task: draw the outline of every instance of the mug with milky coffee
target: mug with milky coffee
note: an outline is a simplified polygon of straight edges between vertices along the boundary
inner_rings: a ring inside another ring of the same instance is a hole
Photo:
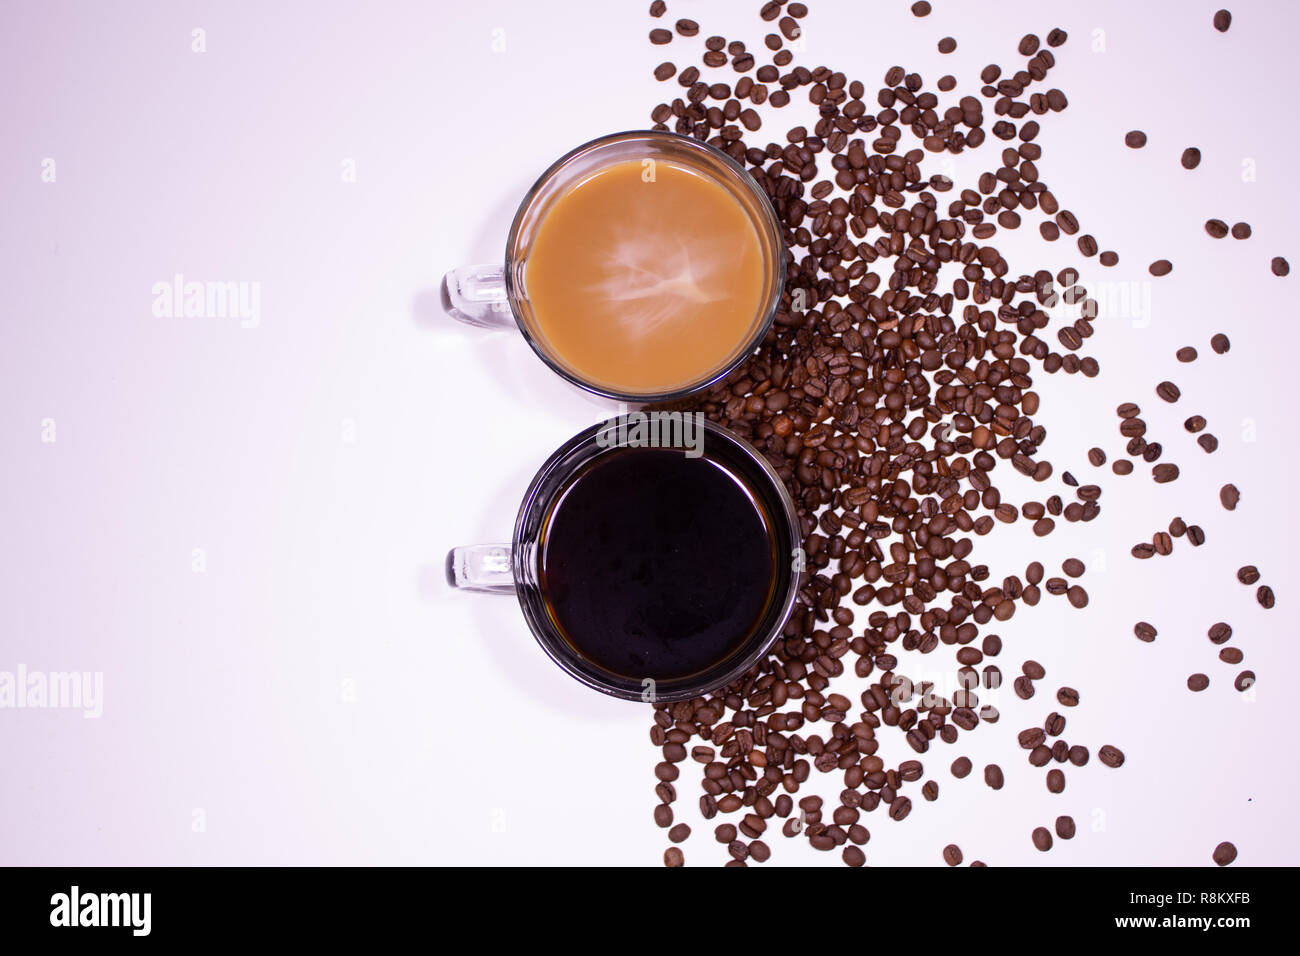
[[[445,295],[452,315],[479,326],[516,325],[539,356],[557,373],[592,393],[639,405],[677,399],[704,389],[725,377],[757,348],[770,327],[781,298],[785,265],[780,228],[768,197],[742,167],[725,154],[698,141],[667,132],[633,131],[602,137],[573,150],[550,167],[524,197],[510,229],[502,266],[474,266],[451,271],[445,278]]]

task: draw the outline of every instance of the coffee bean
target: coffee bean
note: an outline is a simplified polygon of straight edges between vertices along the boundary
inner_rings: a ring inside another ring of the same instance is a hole
[[[1113,768],[1118,768],[1124,763],[1125,759],[1123,752],[1111,745],[1103,745],[1098,752],[1098,757],[1101,762],[1107,766]]]
[[[680,843],[686,840],[689,836],[691,832],[690,825],[683,823],[678,823],[669,830],[668,837],[674,843]]]
[[[1192,525],[1187,528],[1187,538],[1190,544],[1195,547],[1198,547],[1205,542],[1205,536],[1204,532],[1199,525]]]
[[[664,0],[653,0],[649,8],[649,12],[650,16],[657,18],[662,16],[665,12],[667,8]]]
[[[1088,451],[1089,462],[1094,466],[1101,466],[1106,462],[1107,458],[1106,453],[1100,448],[1094,447]]]
[[[972,768],[972,764],[969,758],[962,756],[953,761],[950,769],[953,776],[959,779],[966,777],[970,772]]]
[[[1199,415],[1193,415],[1184,421],[1184,427],[1188,432],[1195,433],[1199,432],[1204,429],[1206,425],[1206,421],[1204,417]]]
[[[1184,363],[1189,363],[1193,361],[1197,358],[1197,351],[1194,347],[1188,346],[1179,349],[1176,353],[1177,360]]]
[[[1219,495],[1222,506],[1227,510],[1231,511],[1235,510],[1240,499],[1240,493],[1235,485],[1229,483],[1221,487]]]
[[[1217,219],[1208,219],[1205,224],[1205,230],[1212,238],[1219,239],[1226,237],[1229,233],[1229,228],[1227,224],[1221,220]]]
[[[1112,471],[1116,474],[1121,476],[1126,475],[1131,473],[1133,469],[1133,463],[1127,460],[1120,459],[1112,463]]]
[[[1230,231],[1233,238],[1239,240],[1243,240],[1248,238],[1252,235],[1252,230],[1249,224],[1244,222],[1238,222],[1232,226]]]
[[[1199,446],[1207,453],[1212,453],[1218,449],[1218,439],[1212,434],[1207,432],[1201,435],[1196,439]]]
[[[692,37],[698,34],[699,30],[698,23],[692,20],[686,19],[679,19],[675,25],[677,32],[684,37]]]
[[[948,54],[953,52],[957,48],[957,43],[955,39],[951,37],[945,37],[938,42],[938,51],[942,54]]]
[[[1055,828],[1056,834],[1060,839],[1067,840],[1071,839],[1075,836],[1076,828],[1075,823],[1072,817],[1067,815],[1057,816],[1055,823]]]
[[[1173,267],[1171,262],[1166,259],[1160,259],[1151,263],[1149,267],[1149,271],[1152,276],[1160,277],[1170,273]]]
[[[1208,633],[1209,640],[1216,645],[1223,644],[1231,638],[1233,632],[1231,626],[1224,622],[1219,622],[1214,624],[1209,628]]]
[[[1253,585],[1259,580],[1260,574],[1257,567],[1253,565],[1247,565],[1239,568],[1236,574],[1237,580],[1244,585]]]
[[[1057,699],[1060,704],[1067,707],[1073,707],[1078,705],[1079,701],[1079,694],[1074,688],[1068,687],[1061,687],[1057,693]]]
[[[1062,565],[1062,569],[1068,576],[1076,578],[1082,575],[1085,570],[1085,566],[1082,561],[1074,558],[1069,558],[1064,561]]]
[[[1237,858],[1237,849],[1233,843],[1225,841],[1217,845],[1212,854],[1212,858],[1215,864],[1219,866],[1226,866],[1232,863]],[[1226,26],[1222,29],[1226,30]]]
[[[890,805],[889,814],[890,818],[896,821],[901,821],[910,813],[911,807],[911,803],[910,799],[904,796],[897,796]]]
[[[1067,592],[1067,598],[1070,604],[1076,608],[1083,608],[1087,606],[1089,602],[1089,598],[1086,590],[1080,586],[1076,585],[1070,587]]]
[[[650,31],[649,35],[650,43],[658,45],[663,45],[672,41],[672,34],[669,30],[658,28]]]
[[[1201,157],[1200,150],[1195,147],[1188,147],[1183,152],[1181,158],[1181,164],[1184,168],[1189,170],[1194,169],[1199,165]]]
[[[671,868],[682,867],[684,864],[684,856],[681,849],[675,846],[667,848],[663,855],[663,861],[665,866]]]
[[[1046,786],[1049,792],[1057,795],[1065,790],[1065,777],[1062,771],[1055,768],[1047,772],[1046,779]]]
[[[925,0],[919,0],[911,5],[911,11],[914,16],[919,18],[924,17],[930,14],[932,9],[931,4]]]
[[[1077,766],[1083,766],[1087,764],[1089,759],[1089,752],[1087,748],[1081,745],[1072,745],[1068,751],[1068,759],[1071,764]]]
[[[1046,41],[1049,47],[1055,48],[1063,45],[1066,41],[1068,36],[1067,32],[1059,28],[1054,28],[1047,34]]]
[[[956,866],[960,865],[963,859],[963,854],[959,847],[954,844],[949,844],[942,851],[943,858],[945,863],[950,866]]]
[[[1268,585],[1261,585],[1257,590],[1256,595],[1257,601],[1264,609],[1272,609],[1275,605],[1275,598],[1273,590]]]
[[[1220,9],[1213,15],[1213,26],[1219,33],[1227,32],[1231,24],[1232,17],[1230,12],[1225,9]]]
[[[1002,789],[1004,782],[1004,776],[1000,767],[995,764],[989,764],[984,769],[984,778],[985,782],[991,789],[998,790]]]
[[[1188,689],[1194,692],[1199,692],[1205,690],[1209,685],[1209,680],[1208,676],[1202,673],[1194,673],[1187,678],[1187,685]]]
[[[657,826],[664,828],[671,827],[673,820],[673,812],[669,804],[661,803],[654,808],[654,818]]]
[[[1234,679],[1234,687],[1237,691],[1244,692],[1254,685],[1256,678],[1254,672],[1250,670],[1244,670]]]
[[[1219,659],[1225,663],[1233,665],[1239,664],[1244,658],[1244,654],[1240,649],[1232,647],[1227,647],[1220,650],[1219,655]]]
[[[1289,263],[1286,258],[1280,256],[1272,258],[1270,265],[1272,274],[1276,276],[1283,277],[1289,275]]]
[[[858,846],[847,846],[842,853],[842,860],[846,865],[856,868],[865,865],[865,854]]]
[[[1187,526],[1181,517],[1176,517],[1170,521],[1168,529],[1170,535],[1175,538],[1183,537],[1187,530]]]
[[[1228,337],[1222,333],[1217,333],[1211,339],[1211,344],[1212,350],[1218,354],[1224,354],[1228,352],[1230,347],[1230,343]]]
[[[1127,133],[1124,138],[1125,144],[1128,148],[1138,149],[1144,147],[1147,141],[1147,135],[1142,131],[1138,130],[1134,130]]]
[[[1176,480],[1179,475],[1179,469],[1177,465],[1170,463],[1164,463],[1154,466],[1152,472],[1154,480],[1158,483],[1167,483]]]
[[[1036,849],[1045,852],[1051,849],[1053,842],[1051,834],[1046,828],[1041,826],[1034,829],[1032,833],[1032,842]]]
[[[1181,394],[1179,389],[1173,382],[1165,381],[1158,384],[1156,388],[1156,395],[1166,402],[1173,403],[1177,402]]]

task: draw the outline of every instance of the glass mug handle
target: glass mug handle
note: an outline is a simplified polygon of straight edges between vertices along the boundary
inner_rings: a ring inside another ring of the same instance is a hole
[[[511,550],[510,544],[459,546],[447,552],[446,573],[448,584],[453,588],[491,593],[514,594],[516,590],[512,569]]]
[[[451,316],[469,324],[485,328],[507,328],[515,325],[506,292],[503,266],[498,265],[473,265],[452,270],[446,273],[443,281],[444,305]]]

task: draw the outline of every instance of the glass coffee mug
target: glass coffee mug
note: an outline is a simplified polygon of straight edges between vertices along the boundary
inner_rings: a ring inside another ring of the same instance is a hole
[[[503,265],[472,266],[449,271],[444,280],[444,301],[451,315],[478,326],[517,327],[541,359],[561,376],[589,392],[632,405],[671,401],[703,390],[725,377],[758,347],[770,327],[781,299],[786,264],[781,228],[768,197],[749,174],[728,155],[694,139],[667,132],[633,131],[601,137],[573,150],[550,167],[523,198],[508,234]]]
[[[460,547],[448,552],[448,584],[462,589],[515,594],[535,639],[556,664],[586,686],[628,700],[672,701],[701,696],[735,681],[761,660],[786,627],[796,599],[803,564],[797,512],[779,476],[752,446],[697,413],[633,412],[585,429],[558,449],[538,471],[523,498],[510,544]]]

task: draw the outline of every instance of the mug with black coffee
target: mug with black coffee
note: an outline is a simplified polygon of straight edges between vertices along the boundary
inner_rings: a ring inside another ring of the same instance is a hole
[[[628,700],[667,701],[696,697],[736,680],[758,662],[784,630],[793,608],[803,567],[800,528],[793,503],[778,475],[751,445],[695,412],[634,412],[585,429],[556,451],[537,473],[523,498],[510,545],[479,545],[453,549],[447,556],[447,579],[453,587],[516,594],[528,624],[545,652],[571,675],[591,688]]]

